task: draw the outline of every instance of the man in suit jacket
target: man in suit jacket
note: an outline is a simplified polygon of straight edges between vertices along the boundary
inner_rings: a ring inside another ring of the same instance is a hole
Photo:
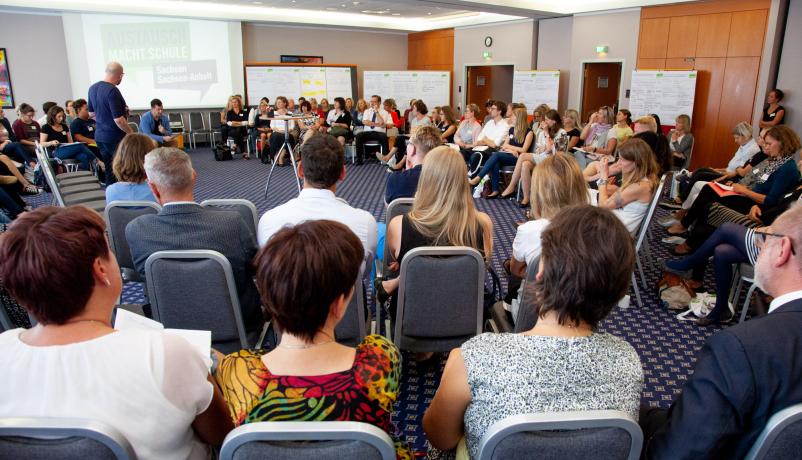
[[[237,212],[203,208],[193,200],[193,189],[196,179],[196,174],[186,153],[174,147],[162,147],[149,152],[145,159],[145,168],[151,190],[163,208],[158,214],[140,216],[126,226],[126,237],[136,269],[144,279],[145,263],[150,255],[158,251],[172,250],[204,249],[218,251],[227,258],[231,265],[246,328],[253,331],[261,327],[263,321],[258,292],[252,278],[251,262],[258,249],[255,236]]]
[[[724,458],[744,458],[772,415],[782,409],[802,402],[802,271],[802,206],[796,205],[782,215],[763,233],[756,233],[756,242],[761,250],[755,266],[755,281],[762,290],[774,297],[767,315],[723,330],[710,337],[702,351],[692,376],[668,412],[665,422],[655,421],[660,416],[653,413],[641,420],[646,438],[645,457],[656,459]]]

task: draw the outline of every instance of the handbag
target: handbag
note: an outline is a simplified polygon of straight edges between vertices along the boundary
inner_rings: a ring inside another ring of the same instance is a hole
[[[340,126],[335,126],[337,127],[332,127],[329,132],[329,134],[335,137],[339,137],[340,136],[346,137],[350,134],[349,130],[345,128]]]

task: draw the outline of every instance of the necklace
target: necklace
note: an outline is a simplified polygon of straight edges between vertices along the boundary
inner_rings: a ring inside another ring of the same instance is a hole
[[[307,349],[317,347],[336,341],[333,339],[326,341],[317,343],[297,345],[284,345],[280,343],[278,346],[280,348],[297,350],[298,349]]]

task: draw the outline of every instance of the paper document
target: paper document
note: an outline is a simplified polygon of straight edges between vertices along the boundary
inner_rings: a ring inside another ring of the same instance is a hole
[[[210,357],[211,347],[211,331],[180,329],[166,329],[161,323],[140,315],[118,308],[116,312],[114,327],[117,330],[144,329],[149,330],[161,330],[166,333],[179,336],[185,339],[202,356],[208,367],[211,367],[211,361]]]

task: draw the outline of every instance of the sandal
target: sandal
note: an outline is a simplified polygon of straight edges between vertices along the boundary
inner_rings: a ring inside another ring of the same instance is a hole
[[[23,194],[30,195],[37,195],[42,192],[39,188],[31,184],[27,184],[23,189]]]
[[[250,155],[248,153],[244,153],[246,154],[243,154],[243,159],[248,160],[250,159]]]

